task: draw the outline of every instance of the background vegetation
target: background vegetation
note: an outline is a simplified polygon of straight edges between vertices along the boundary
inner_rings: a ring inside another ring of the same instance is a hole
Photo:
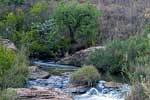
[[[1,11],[0,33],[3,38],[7,38],[13,41],[20,48],[22,44],[26,45],[29,48],[31,56],[34,57],[58,57],[64,56],[66,52],[72,53],[83,48],[88,47],[95,44],[97,30],[97,26],[98,12],[95,7],[91,4],[89,3],[81,4],[77,2],[67,1],[62,2],[58,3],[58,5],[53,11],[49,11],[49,7],[48,4],[54,4],[43,0],[36,3],[26,11],[23,10],[25,9],[16,8],[13,12],[8,9],[7,6],[3,7],[7,10],[5,12]]]

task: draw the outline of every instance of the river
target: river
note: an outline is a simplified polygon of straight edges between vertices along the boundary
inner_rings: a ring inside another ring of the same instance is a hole
[[[71,95],[74,99],[75,100],[124,100],[126,96],[127,96],[131,89],[131,87],[127,84],[123,84],[119,87],[115,88],[105,87],[105,85],[104,85],[106,81],[101,80],[98,82],[96,86],[88,88],[85,92],[84,94],[84,92],[80,94],[74,94],[69,90],[73,90],[67,86],[70,84],[69,79],[70,74],[75,70],[79,69],[78,68],[74,66],[68,65],[64,65],[56,64],[52,62],[49,62],[35,61],[33,64],[40,67],[44,70],[51,72],[51,76],[48,78],[44,79],[28,80],[27,83],[27,87],[39,86],[51,88],[58,89],[65,92],[69,95]],[[55,73],[56,71],[57,73],[57,74]]]

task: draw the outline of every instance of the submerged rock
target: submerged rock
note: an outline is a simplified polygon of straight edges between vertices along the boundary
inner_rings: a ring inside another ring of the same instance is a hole
[[[75,87],[67,87],[64,91],[67,93],[75,93],[80,94],[85,93],[91,88],[84,86],[77,86]]]
[[[9,89],[7,90],[16,92],[17,96],[18,99],[21,100],[74,100],[69,96],[68,96],[61,91],[59,90],[50,89],[45,87],[34,87],[32,88],[21,88],[13,89]]]
[[[36,66],[30,66],[29,69],[29,79],[41,79],[45,78],[49,76],[49,73],[45,71],[42,70]]]
[[[69,83],[69,76],[66,74],[61,75],[63,76],[50,76],[49,78],[45,79],[39,79],[41,78],[33,80],[28,80],[27,83],[27,87],[40,86],[51,88],[55,88],[64,89],[66,86],[67,88],[67,86]]]

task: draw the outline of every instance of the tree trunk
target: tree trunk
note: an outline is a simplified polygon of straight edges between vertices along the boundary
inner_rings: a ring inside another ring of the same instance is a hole
[[[72,28],[71,27],[70,25],[69,28],[69,33],[71,41],[71,45],[72,44],[76,42],[75,39],[74,32]]]

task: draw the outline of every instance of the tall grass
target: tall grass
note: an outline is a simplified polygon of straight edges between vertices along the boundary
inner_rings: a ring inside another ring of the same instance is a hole
[[[4,48],[6,49],[0,51],[3,53],[3,56],[0,56],[2,60],[0,60],[4,62],[0,63],[1,72],[0,81],[0,88],[3,89],[10,87],[14,87],[12,88],[19,87],[23,87],[26,81],[28,73],[28,69],[27,67],[28,63],[26,53],[26,51],[23,47],[19,52],[15,53],[13,52],[4,47],[0,47],[0,48]],[[12,55],[14,56],[9,56]],[[11,57],[12,59],[9,58]],[[8,55],[9,54],[11,55]],[[6,56],[8,57],[5,57]]]
[[[16,95],[16,92],[8,90],[2,90],[4,91],[0,91],[0,100],[19,100]]]
[[[127,74],[130,80],[130,82],[132,85],[132,89],[131,94],[125,99],[128,100],[150,100],[150,87],[149,89],[150,85],[150,63],[148,57],[143,57],[141,58],[139,59],[141,60],[138,60],[135,66],[133,72],[127,72]]]

